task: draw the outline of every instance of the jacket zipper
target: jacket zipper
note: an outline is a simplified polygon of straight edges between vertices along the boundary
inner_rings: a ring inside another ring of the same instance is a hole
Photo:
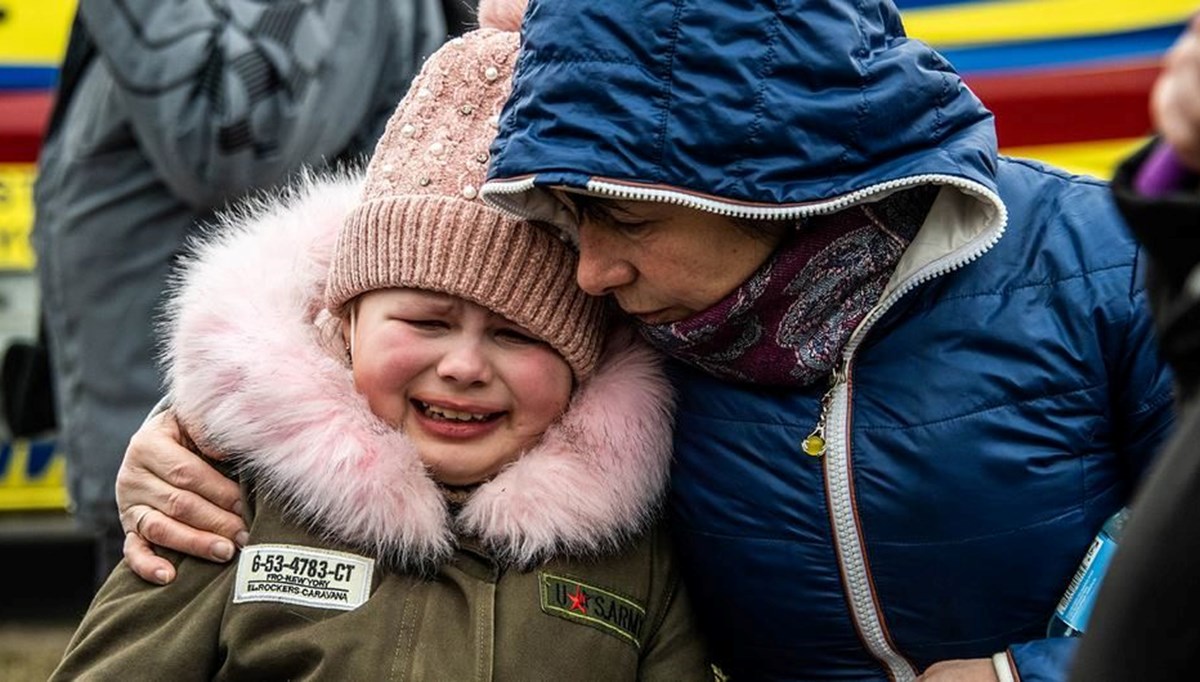
[[[828,455],[825,459],[826,485],[835,543],[844,581],[844,587],[857,629],[870,654],[886,667],[889,678],[898,682],[915,681],[916,671],[910,662],[891,645],[885,633],[882,615],[876,607],[878,601],[867,569],[865,553],[858,527],[856,510],[853,501],[847,428],[849,416],[849,359],[844,366],[845,378],[831,388],[832,394],[831,435]]]
[[[1002,236],[1007,222],[1007,213],[998,197],[980,186],[965,185],[962,179],[950,184],[962,189],[973,190],[990,199],[999,212],[992,224],[982,232],[983,240],[932,260],[920,268],[880,300],[853,332],[844,349],[841,364],[831,376],[831,385],[823,400],[822,413],[816,428],[825,439],[826,484],[835,543],[854,620],[870,653],[886,666],[890,678],[899,682],[914,680],[917,672],[910,662],[891,645],[885,633],[876,595],[869,574],[857,520],[857,512],[852,492],[849,444],[849,396],[851,380],[851,365],[858,347],[874,324],[901,298],[922,284],[969,264],[992,248]]]
[[[842,367],[835,367],[829,378],[829,386],[822,398],[820,410],[817,423],[813,430],[800,442],[800,450],[811,457],[822,457],[827,450],[827,443],[825,429],[835,392],[838,386],[846,381],[846,375]]]

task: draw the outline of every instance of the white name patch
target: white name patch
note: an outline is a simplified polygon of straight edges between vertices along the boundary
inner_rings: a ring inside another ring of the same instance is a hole
[[[349,553],[286,544],[259,544],[245,547],[241,552],[237,569],[233,599],[233,603],[260,602],[278,602],[326,609],[353,610],[365,603],[370,593],[374,563],[372,559]]]

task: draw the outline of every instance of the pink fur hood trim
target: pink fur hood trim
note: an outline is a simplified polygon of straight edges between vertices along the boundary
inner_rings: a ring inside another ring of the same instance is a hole
[[[165,363],[174,409],[195,439],[236,456],[235,463],[255,480],[261,492],[282,503],[287,514],[331,537],[401,566],[428,566],[445,558],[453,549],[456,532],[474,536],[504,561],[528,566],[552,555],[587,555],[610,550],[647,526],[657,511],[666,485],[671,446],[672,394],[655,353],[624,334],[614,335],[595,375],[577,389],[567,412],[535,448],[475,490],[455,518],[406,436],[377,419],[355,387],[328,313],[321,308],[326,272],[341,221],[359,200],[362,177],[308,178],[281,196],[247,204],[229,214],[195,245],[174,283],[166,321]]]

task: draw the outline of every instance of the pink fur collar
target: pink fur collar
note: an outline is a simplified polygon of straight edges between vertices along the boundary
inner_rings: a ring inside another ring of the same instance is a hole
[[[555,554],[585,555],[610,550],[651,521],[665,488],[671,445],[671,392],[654,353],[625,335],[613,338],[597,373],[577,390],[569,410],[534,449],[474,491],[456,518],[451,519],[443,496],[404,435],[379,422],[356,391],[321,303],[325,274],[339,225],[360,196],[361,176],[307,179],[281,198],[261,200],[227,216],[196,247],[176,281],[168,313],[165,362],[175,410],[194,436],[223,452],[240,453],[236,462],[295,518],[335,538],[397,564],[423,567],[443,559],[453,548],[455,531],[477,537],[499,557],[516,565],[529,565]]]

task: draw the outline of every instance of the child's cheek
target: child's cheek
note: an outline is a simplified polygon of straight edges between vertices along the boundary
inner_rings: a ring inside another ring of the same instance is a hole
[[[428,365],[409,345],[402,343],[367,343],[356,356],[353,363],[355,388],[366,397],[373,413],[396,427],[402,420],[423,369]],[[402,339],[387,339],[391,341],[402,341]],[[381,337],[372,341],[384,341]]]
[[[541,424],[543,429],[553,422],[566,410],[572,394],[573,384],[572,374],[569,365],[555,352],[545,349],[545,351],[528,358],[513,370],[511,388],[522,403],[526,414],[534,421]]]
[[[421,372],[421,364],[411,357],[402,352],[391,352],[382,354],[370,363],[369,371],[364,373],[363,382],[368,383],[375,390],[407,391]]]

